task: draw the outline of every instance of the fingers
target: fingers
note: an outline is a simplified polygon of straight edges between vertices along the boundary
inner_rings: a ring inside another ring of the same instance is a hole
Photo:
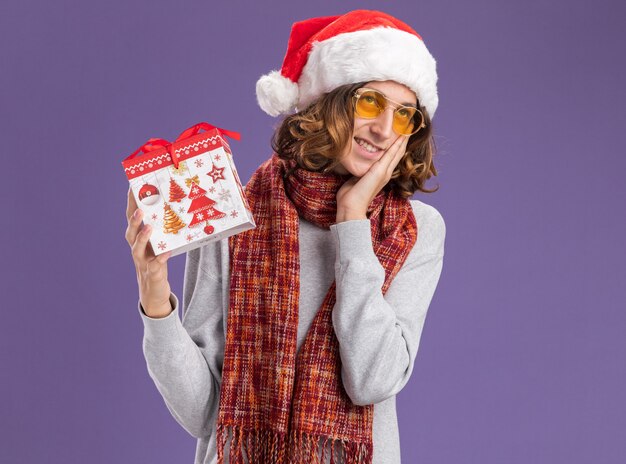
[[[143,215],[143,211],[136,208],[132,214],[128,219],[128,225],[126,230],[125,237],[127,241],[132,248],[135,243],[138,234],[141,228],[142,221]]]
[[[150,288],[150,284],[160,284],[165,281],[167,281],[167,266],[164,265],[167,260],[161,259],[164,255],[161,255],[155,259],[147,260],[141,269],[141,275],[143,282],[149,286]]]
[[[127,202],[126,216],[128,221],[130,222],[130,219],[134,213],[137,209],[137,205],[131,188],[129,186]]]
[[[127,241],[132,248],[135,242],[136,237],[141,225],[142,217],[143,213],[137,206],[134,196],[130,187],[129,188],[128,193],[126,214],[128,225],[126,230],[125,237]]]
[[[154,258],[154,253],[148,245],[149,238],[153,228],[149,225],[144,225],[136,235],[136,237],[131,246],[133,259],[137,267],[142,268],[144,267],[146,263],[150,258]]]
[[[161,264],[165,264],[171,256],[172,251],[168,251],[168,252],[162,254],[156,257],[156,261]]]
[[[137,241],[138,253],[139,257],[137,260],[137,272],[142,294],[149,300],[160,299],[154,295],[160,293],[160,288],[167,279],[168,268],[166,263],[171,255],[171,250],[156,257],[150,245],[143,241],[143,231],[139,235]],[[144,234],[149,238],[150,232]],[[141,258],[143,248],[144,258]]]
[[[406,148],[408,141],[408,137],[403,136],[399,136],[394,142],[391,147],[392,155],[390,162],[393,166],[394,170],[397,164],[404,154],[406,150]]]
[[[148,308],[159,308],[164,307],[163,302],[167,302],[170,294],[170,287],[167,279],[168,269],[167,262],[172,253],[169,251],[156,257],[149,240],[152,232],[152,226],[148,224],[142,224],[143,211],[138,208],[132,192],[129,188],[126,214],[128,222],[125,237],[131,248],[132,258],[136,269],[140,300],[146,314],[150,314]]]
[[[408,137],[402,136],[398,136],[395,141],[391,144],[382,157],[378,161],[382,166],[387,177],[390,178],[393,172],[405,153],[408,142]]]
[[[129,188],[127,210],[128,228],[127,226],[125,237],[131,248],[134,262],[137,266],[144,267],[149,259],[155,260],[155,254],[149,242],[149,240],[152,230],[152,226],[148,225],[142,225],[143,211],[138,208],[131,190]],[[159,265],[165,264],[171,255],[171,251],[160,255],[156,259]]]

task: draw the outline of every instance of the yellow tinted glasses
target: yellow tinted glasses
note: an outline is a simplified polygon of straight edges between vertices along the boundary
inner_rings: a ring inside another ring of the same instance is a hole
[[[389,105],[394,108],[392,128],[399,135],[409,136],[426,127],[423,114],[420,110],[413,106],[406,106],[389,99],[383,94],[377,90],[366,88],[360,88],[353,94],[356,115],[362,118],[368,119],[372,119],[376,118],[384,112]]]

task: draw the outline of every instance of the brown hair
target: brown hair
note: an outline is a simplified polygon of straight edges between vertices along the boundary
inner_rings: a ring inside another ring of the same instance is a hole
[[[331,171],[340,164],[340,155],[351,140],[354,122],[354,111],[351,99],[354,91],[366,83],[358,83],[341,86],[322,96],[316,101],[303,110],[284,118],[272,139],[272,148],[282,160],[295,160],[298,166],[311,171],[324,172]],[[424,185],[427,179],[438,174],[433,162],[435,149],[430,118],[425,109],[418,104],[424,115],[426,127],[410,137],[407,146],[407,152],[397,165],[386,188],[392,189],[403,198],[408,198],[418,190],[427,193],[436,192],[439,187],[429,190]]]

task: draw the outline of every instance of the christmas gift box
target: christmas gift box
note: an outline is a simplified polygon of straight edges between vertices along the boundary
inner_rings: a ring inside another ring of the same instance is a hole
[[[218,240],[255,227],[254,220],[234,164],[231,150],[224,136],[239,140],[239,133],[220,129],[207,123],[199,123],[182,132],[175,142],[171,143],[163,139],[151,139],[122,162],[138,207],[144,212],[144,223],[152,226],[150,242],[156,256],[171,250],[173,256],[195,249],[213,240]]]

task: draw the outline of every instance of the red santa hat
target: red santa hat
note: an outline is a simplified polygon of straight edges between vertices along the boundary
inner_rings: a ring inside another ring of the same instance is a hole
[[[436,61],[429,52],[419,34],[406,24],[387,14],[378,11],[356,10],[340,16],[311,18],[293,24],[285,57],[280,71],[275,70],[261,77],[256,84],[257,99],[261,108],[272,117],[303,109],[322,95],[342,85],[366,81],[377,81],[392,80],[405,85],[416,93],[418,100],[432,119],[438,104]]]

